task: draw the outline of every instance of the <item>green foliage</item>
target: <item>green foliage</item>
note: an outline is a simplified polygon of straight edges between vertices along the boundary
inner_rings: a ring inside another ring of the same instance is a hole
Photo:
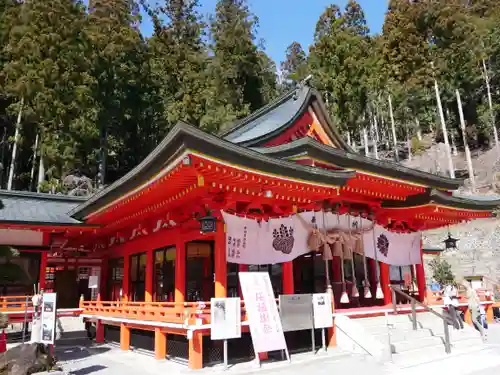
[[[211,51],[213,54],[208,67],[210,79],[210,90],[207,100],[207,111],[205,122],[211,129],[217,129],[223,124],[227,124],[265,105],[265,98],[275,97],[275,78],[273,74],[271,83],[269,72],[269,60],[254,42],[258,19],[250,10],[245,0],[219,0],[216,6],[216,11],[210,22]]]
[[[315,44],[311,47],[309,59],[309,68],[313,76],[315,86],[323,92],[329,107],[330,113],[337,121],[344,130],[355,131],[359,124],[364,124],[367,118],[366,113],[368,106],[369,89],[368,84],[370,73],[368,69],[372,44],[370,38],[366,36],[368,31],[363,13],[359,5],[354,1],[349,1],[343,13],[335,6],[330,6],[321,16],[316,28]]]
[[[308,73],[307,59],[306,54],[299,42],[295,41],[289,45],[286,50],[286,60],[281,63],[281,71],[284,79],[283,85],[285,90],[293,88],[295,85],[306,77]]]
[[[252,13],[246,0],[218,0],[213,14],[204,21],[199,12],[200,0],[160,0],[156,2],[141,0],[32,0],[28,1],[0,0],[0,164],[0,187],[5,186],[17,115],[21,118],[21,130],[16,165],[15,188],[26,189],[35,186],[31,174],[35,158],[42,158],[45,169],[42,191],[66,192],[62,182],[67,175],[88,176],[95,182],[99,179],[99,166],[106,170],[106,183],[116,180],[140,162],[178,121],[185,121],[213,133],[226,129],[239,119],[258,109],[311,74],[311,84],[321,92],[331,116],[341,129],[359,142],[360,129],[369,127],[376,118],[383,143],[390,137],[388,99],[392,99],[397,136],[400,140],[411,139],[414,153],[423,149],[415,137],[416,132],[432,132],[440,140],[434,88],[435,79],[439,84],[448,129],[459,135],[455,89],[461,92],[468,137],[476,148],[492,144],[491,128],[496,118],[500,75],[500,2],[493,0],[450,0],[445,2],[390,0],[381,35],[370,35],[362,8],[356,0],[350,0],[343,9],[332,3],[320,16],[313,31],[314,42],[307,53],[292,37],[280,67],[282,81],[277,82],[276,65],[265,52],[263,42],[257,40],[258,17]],[[152,37],[144,38],[140,31],[141,6],[154,25]],[[483,62],[486,66],[493,99],[493,116],[487,99]],[[38,134],[40,142],[36,151],[33,145]]]
[[[452,272],[451,265],[444,259],[440,257],[436,257],[429,263],[433,273],[432,276],[440,285],[450,284],[455,282],[455,278]]]

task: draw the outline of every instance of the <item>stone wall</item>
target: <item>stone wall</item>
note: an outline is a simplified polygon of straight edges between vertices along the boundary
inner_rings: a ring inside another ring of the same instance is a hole
[[[486,276],[494,280],[500,281],[500,220],[495,218],[493,219],[484,219],[474,220],[463,224],[450,227],[450,232],[453,237],[459,240],[457,243],[458,250],[443,252],[441,256],[445,258],[450,264],[455,275],[458,280],[466,276]],[[424,248],[444,248],[444,242],[448,235],[448,228],[442,228],[438,230],[427,231],[423,233],[423,242]],[[430,276],[432,271],[427,270]]]

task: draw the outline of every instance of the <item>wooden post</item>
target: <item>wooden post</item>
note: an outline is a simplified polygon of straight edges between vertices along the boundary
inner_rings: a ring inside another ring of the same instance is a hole
[[[129,294],[130,280],[129,282],[130,274],[130,256],[126,254],[125,256],[124,254],[124,267],[123,271],[122,290],[122,297],[124,301],[128,301],[129,299]]]
[[[215,275],[215,298],[223,298],[227,296],[227,268],[226,253],[225,230],[225,226],[223,221],[217,221],[217,230],[215,234],[215,248],[214,253]]]
[[[146,272],[145,279],[146,277],[145,284],[145,302],[152,302],[153,300],[153,288],[154,266],[154,253],[153,249],[149,249],[146,254]]]
[[[40,289],[45,289],[46,283],[46,270],[47,266],[48,254],[46,251],[42,251],[41,253],[40,266],[39,277],[39,281]]]
[[[420,264],[416,264],[415,267],[417,283],[418,290],[419,294],[419,298],[420,302],[424,302],[427,294],[425,273],[423,256],[422,241],[421,243],[420,252],[421,252],[420,256],[421,262]]]
[[[494,318],[493,303],[488,304],[484,305],[486,314],[486,321],[489,323],[494,323]]]
[[[156,327],[155,330],[155,359],[159,360],[163,360],[166,358],[167,350],[167,334],[164,332],[162,332],[160,327]]]
[[[108,288],[107,284],[109,272],[108,268],[109,266],[109,261],[108,257],[106,257],[101,260],[101,268],[99,284],[99,295],[100,293],[102,299],[107,300],[111,297],[109,296],[108,295]]]
[[[105,326],[100,319],[96,323],[96,343],[104,343],[105,341]]]
[[[186,278],[186,247],[183,239],[179,238],[176,244],[175,270],[175,294],[174,299],[176,303],[183,303],[185,300]]]
[[[384,305],[388,305],[392,304],[392,294],[391,290],[389,286],[390,282],[390,267],[389,265],[379,261],[380,273],[380,280],[381,286],[384,296]]]
[[[121,323],[120,328],[120,349],[126,351],[130,350],[130,328],[128,327],[123,323]]]
[[[202,369],[203,365],[203,337],[201,331],[194,331],[192,337],[189,341],[189,368],[193,370]]]
[[[294,292],[294,284],[293,265],[293,261],[291,261],[283,263],[282,270],[283,294],[293,294]]]
[[[248,270],[248,265],[238,264],[239,272],[247,272]],[[239,279],[238,281],[238,289],[240,298],[243,300],[243,296],[240,283],[239,284]]]

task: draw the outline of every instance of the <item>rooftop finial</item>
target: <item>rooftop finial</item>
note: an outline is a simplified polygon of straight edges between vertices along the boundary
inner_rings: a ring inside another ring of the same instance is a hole
[[[312,76],[310,73],[307,77],[297,83],[295,90],[295,92],[293,98],[295,100],[297,100],[299,95],[299,91],[302,90],[302,89],[312,77]]]

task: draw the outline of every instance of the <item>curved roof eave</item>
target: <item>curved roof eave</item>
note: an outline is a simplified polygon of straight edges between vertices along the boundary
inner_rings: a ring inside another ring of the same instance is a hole
[[[490,212],[499,207],[500,207],[500,199],[493,200],[475,199],[469,199],[452,195],[449,195],[435,189],[429,189],[428,192],[410,197],[404,202],[383,202],[381,207],[390,208],[409,208],[429,204],[433,204],[445,206],[452,208],[477,211],[486,211]]]
[[[308,137],[295,140],[289,143],[271,147],[263,148],[253,148],[258,152],[279,157],[292,157],[306,153],[311,156],[333,164],[343,168],[358,170],[376,174],[390,178],[394,178],[400,180],[406,180],[418,184],[445,190],[456,190],[464,183],[464,179],[453,179],[406,167],[398,163],[382,160],[373,159],[357,153],[340,150],[318,142]]]
[[[346,151],[354,151],[341,136],[337,128],[330,118],[320,94],[317,90],[304,85],[288,92],[274,101],[248,116],[240,120],[232,127],[221,134],[224,139],[247,147],[260,145],[272,139],[285,131],[297,121],[297,119],[307,111],[310,105],[315,109],[315,113],[319,118],[320,123],[326,125],[324,129],[334,144]]]
[[[227,141],[204,132],[193,126],[183,123],[178,123],[155,149],[138,165],[124,176],[109,186],[97,193],[85,202],[74,209],[69,214],[74,218],[83,219],[95,211],[121,198],[125,193],[146,183],[169,163],[178,158],[185,152],[192,151],[240,166],[250,168],[267,173],[276,174],[277,170],[281,175],[313,183],[321,183],[336,186],[344,186],[347,180],[355,175],[355,171],[331,171],[320,168],[305,166],[289,161],[275,158]]]

